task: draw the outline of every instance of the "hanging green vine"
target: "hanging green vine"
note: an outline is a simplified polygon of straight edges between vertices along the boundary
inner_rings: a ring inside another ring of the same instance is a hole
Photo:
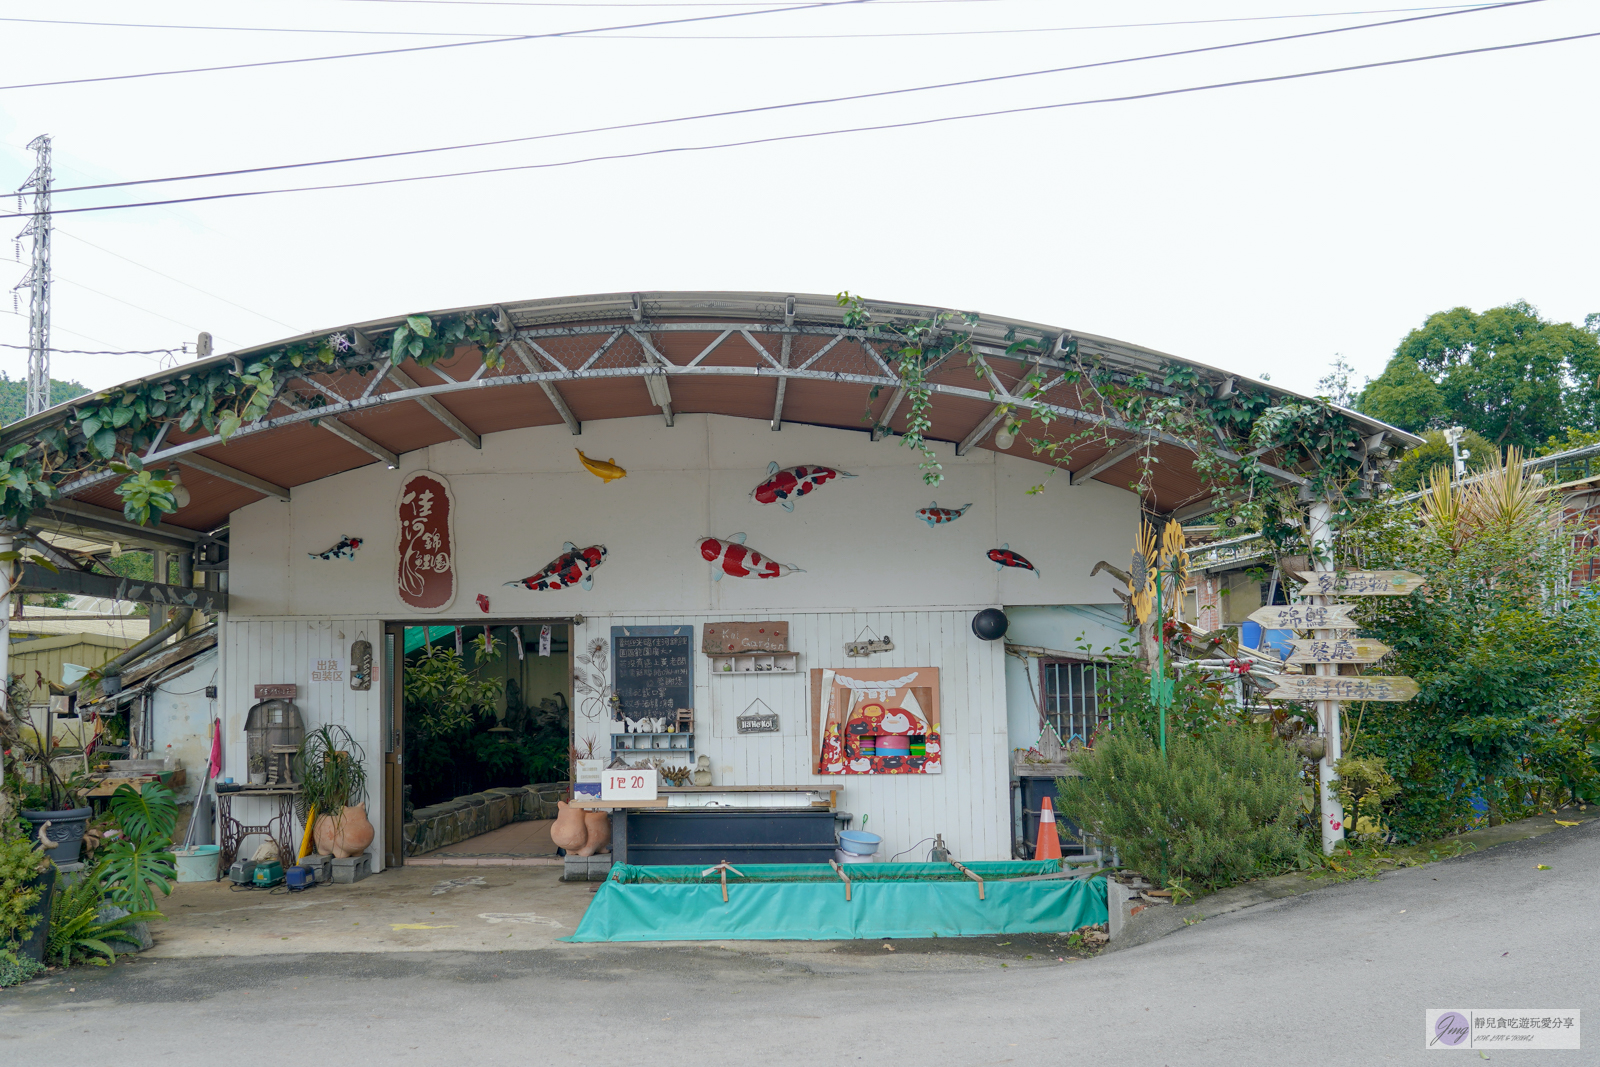
[[[14,444],[0,458],[0,520],[20,529],[33,511],[59,496],[60,485],[108,469],[124,476],[116,488],[126,518],[143,526],[177,510],[173,471],[147,469],[141,458],[172,427],[187,434],[198,427],[227,441],[237,430],[266,416],[274,401],[284,398],[290,380],[307,372],[350,371],[366,377],[385,359],[396,365],[409,359],[425,367],[450,356],[461,346],[475,346],[494,370],[504,367],[503,344],[487,312],[434,317],[411,315],[394,331],[386,351],[378,351],[346,331],[294,343],[244,359],[235,358],[170,378],[122,385],[74,406],[64,422],[42,429],[33,441]],[[304,409],[325,406],[327,398],[316,392],[288,394]]]
[[[1150,491],[1158,458],[1153,447],[1158,438],[1175,442],[1193,454],[1193,468],[1218,512],[1283,544],[1303,539],[1298,506],[1271,468],[1291,470],[1307,480],[1307,492],[1345,502],[1364,494],[1364,434],[1353,420],[1324,399],[1281,398],[1241,380],[1209,381],[1194,367],[1167,363],[1156,373],[1130,372],[1082,355],[1071,339],[1047,362],[1041,341],[1005,334],[1007,356],[1024,360],[1024,376],[1008,389],[1013,403],[996,391],[987,362],[971,346],[977,315],[944,312],[910,323],[876,322],[863,299],[846,292],[836,296],[847,326],[891,340],[909,407],[901,443],[920,452],[924,482],[939,485],[943,470],[926,436],[931,426],[932,388],[927,375],[956,353],[964,353],[976,378],[989,380],[989,396],[1001,409],[1002,426],[1057,469],[1071,468],[1076,450],[1091,446],[1099,454],[1138,435],[1148,442],[1138,455],[1139,474],[1128,487],[1143,496]],[[1076,429],[1061,434],[1055,424],[1080,419],[1052,408],[1045,394],[1062,385],[1075,386],[1087,419]],[[866,422],[876,421],[871,409],[882,387],[874,387],[868,398]],[[1028,492],[1043,492],[1042,482]]]

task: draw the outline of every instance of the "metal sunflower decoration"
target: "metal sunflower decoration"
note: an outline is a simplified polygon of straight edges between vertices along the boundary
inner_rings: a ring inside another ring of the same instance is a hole
[[[1180,523],[1170,519],[1163,532],[1161,548],[1161,567],[1163,576],[1170,581],[1170,591],[1174,597],[1181,594],[1186,589],[1189,567],[1189,561],[1186,551],[1186,538]]]
[[[1142,523],[1132,553],[1132,561],[1129,572],[1129,593],[1136,616],[1141,625],[1148,621],[1154,602],[1157,561],[1155,530],[1147,523]]]

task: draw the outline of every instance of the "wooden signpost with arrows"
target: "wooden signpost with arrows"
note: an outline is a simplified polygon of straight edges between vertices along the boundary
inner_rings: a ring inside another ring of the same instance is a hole
[[[1355,623],[1349,615],[1355,605],[1332,603],[1330,598],[1341,595],[1362,596],[1404,596],[1422,587],[1422,576],[1402,571],[1324,571],[1297,572],[1306,581],[1297,594],[1311,599],[1296,604],[1264,606],[1248,617],[1266,628],[1312,631],[1310,639],[1292,639],[1293,654],[1286,660],[1289,665],[1312,665],[1313,674],[1283,674],[1272,680],[1277,684],[1265,694],[1269,700],[1314,702],[1324,745],[1319,771],[1323,850],[1330,854],[1344,838],[1345,813],[1336,795],[1336,766],[1341,753],[1340,711],[1343,701],[1409,701],[1419,693],[1417,683],[1409,677],[1340,675],[1338,665],[1375,663],[1392,650],[1380,642],[1354,637]],[[1314,505],[1310,514],[1313,544],[1332,549],[1328,504]]]
[[[1266,694],[1270,700],[1406,702],[1416,696],[1419,686],[1409,677],[1284,674],[1275,679],[1278,686]],[[1423,586],[1423,577],[1405,571],[1299,571],[1307,583],[1299,593],[1321,597],[1336,595],[1405,595]],[[1329,634],[1289,641],[1295,652],[1286,661],[1289,665],[1360,664],[1377,662],[1392,649],[1379,641]],[[1353,630],[1356,625],[1349,615],[1355,605],[1299,603],[1262,607],[1248,617],[1267,628],[1322,631]]]

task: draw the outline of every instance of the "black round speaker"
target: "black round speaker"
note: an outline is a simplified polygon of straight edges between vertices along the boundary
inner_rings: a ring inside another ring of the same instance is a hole
[[[972,630],[981,640],[992,641],[1005,637],[1008,627],[1008,618],[1002,610],[990,608],[979,612],[972,619]]]

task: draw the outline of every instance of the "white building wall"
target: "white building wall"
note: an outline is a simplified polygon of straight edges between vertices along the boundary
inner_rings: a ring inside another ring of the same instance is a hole
[[[247,746],[244,729],[249,708],[256,702],[253,694],[256,683],[286,682],[298,684],[297,704],[308,732],[328,723],[343,725],[365,752],[368,815],[380,833],[371,850],[374,870],[382,869],[384,855],[381,843],[383,808],[383,740],[381,736],[380,681],[376,676],[369,691],[352,691],[346,683],[311,683],[310,676],[314,660],[335,658],[347,663],[350,643],[363,634],[374,646],[375,673],[381,660],[383,621],[375,618],[259,618],[243,620],[230,616],[226,625],[226,649],[220,700],[225,742],[223,775],[241,783],[248,780]],[[239,797],[232,800],[234,817],[244,824],[264,824],[277,811],[277,802]]]
[[[799,653],[801,675],[711,676],[708,658],[696,652],[695,677],[696,750],[711,755],[714,784],[797,785],[839,789],[838,805],[883,838],[883,860],[938,832],[957,858],[1000,859],[1009,857],[1007,738],[1004,713],[1005,685],[1002,646],[973,636],[968,610],[838,613],[766,613],[763,618],[790,623],[790,648]],[[809,674],[811,667],[940,667],[942,773],[937,775],[863,775],[819,776],[814,773]],[[694,625],[697,650],[704,623],[739,620],[745,613],[715,615],[586,617],[576,648],[610,635],[612,626]],[[738,735],[735,720],[758,698],[779,715],[780,734]],[[893,638],[895,650],[865,659],[847,659],[842,648],[866,627]],[[600,745],[609,745],[609,722],[586,718],[578,711],[577,736],[597,735]],[[902,858],[923,858],[927,844]]]
[[[841,804],[884,835],[891,854],[939,831],[959,857],[999,858],[1008,854],[1006,689],[1003,650],[970,634],[972,612],[1005,604],[1102,604],[1113,600],[1110,578],[1088,576],[1095,560],[1124,558],[1139,514],[1135,494],[1099,482],[1075,487],[1039,464],[980,450],[963,457],[938,444],[946,480],[936,491],[922,483],[916,452],[857,432],[790,424],[775,434],[765,421],[683,414],[670,429],[658,417],[588,423],[577,438],[560,425],[487,434],[479,451],[455,441],[406,454],[396,472],[375,464],[294,489],[293,502],[266,499],[235,512],[231,523],[230,612],[225,641],[229,774],[243,768],[242,724],[255,682],[297,681],[309,726],[342,721],[367,750],[373,794],[382,775],[378,693],[309,683],[310,664],[319,657],[344,658],[359,632],[381,648],[381,620],[423,622],[586,616],[573,650],[617,624],[695,623],[713,620],[788,619],[802,669],[857,664],[940,667],[945,731],[964,751],[940,776],[844,776]],[[823,781],[810,774],[808,676],[710,680],[707,659],[697,655],[697,713],[719,784],[807,784]],[[396,497],[403,475],[420,468],[446,476],[456,503],[456,599],[446,611],[424,616],[403,606],[395,593]],[[697,538],[743,531],[751,548],[806,572],[766,581],[713,578],[694,546]],[[568,542],[606,545],[610,555],[594,573],[594,588],[535,593],[505,584],[540,570]],[[749,497],[773,460],[784,466],[821,463],[854,473],[798,500],[792,513]],[[757,695],[780,714],[784,732],[776,737],[737,737],[731,722]],[[842,647],[866,625],[895,637],[895,653],[847,662]],[[605,484],[579,466],[574,447],[627,468],[628,477]],[[934,500],[947,507],[974,506],[954,524],[930,529],[914,513]],[[1005,542],[1040,571],[996,570],[984,554]],[[353,562],[310,559],[349,534],[366,540]],[[491,599],[487,615],[474,602],[480,592]],[[376,795],[370,813],[381,828]]]

